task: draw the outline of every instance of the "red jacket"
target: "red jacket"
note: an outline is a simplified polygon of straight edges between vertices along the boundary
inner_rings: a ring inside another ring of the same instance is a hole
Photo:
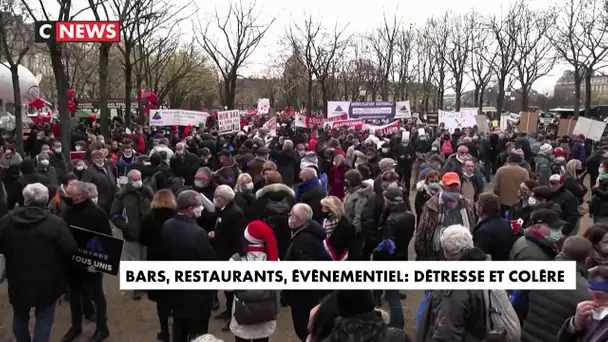
[[[344,177],[348,167],[346,164],[341,164],[338,166],[333,166],[329,169],[328,176],[328,194],[335,196],[341,200],[345,197],[344,181]]]
[[[311,151],[315,151],[316,149],[317,139],[315,138],[310,138],[308,145],[309,143],[309,150]]]

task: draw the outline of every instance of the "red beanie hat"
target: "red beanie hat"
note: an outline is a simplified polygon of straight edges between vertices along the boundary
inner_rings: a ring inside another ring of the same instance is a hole
[[[273,231],[271,227],[264,222],[260,220],[256,220],[249,223],[245,230],[244,235],[247,241],[253,244],[260,245],[264,245],[266,252],[268,261],[278,261],[278,255],[277,242]]]
[[[554,150],[554,154],[556,158],[561,157],[566,157],[566,153],[565,152],[562,148],[559,147]]]

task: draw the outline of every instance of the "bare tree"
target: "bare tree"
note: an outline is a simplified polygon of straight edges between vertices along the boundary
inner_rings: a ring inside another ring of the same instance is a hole
[[[470,77],[475,87],[474,92],[474,104],[478,109],[481,114],[484,103],[484,97],[485,91],[491,79],[492,71],[491,67],[496,62],[497,54],[491,54],[489,46],[491,43],[493,38],[491,32],[490,32],[484,28],[480,21],[477,21],[475,32],[471,38],[471,55],[469,59],[470,71]]]
[[[487,22],[487,26],[494,38],[494,53],[498,56],[493,61],[492,57],[493,51],[486,57],[486,61],[491,67],[496,78],[498,89],[498,94],[496,106],[497,113],[501,113],[503,109],[506,87],[509,78],[518,61],[517,46],[518,43],[517,38],[522,27],[521,20],[522,22],[521,13],[527,7],[523,0],[519,0],[511,6],[503,18],[499,18],[496,16],[491,17]]]
[[[431,23],[427,22],[428,23],[417,32],[416,43],[417,51],[416,55],[417,59],[417,66],[416,70],[418,82],[422,84],[422,97],[420,101],[420,108],[421,114],[429,112],[429,105],[432,93],[437,97],[437,87],[433,83],[434,76],[437,68],[437,58],[428,51],[433,51],[435,44],[431,37],[433,29]],[[414,100],[418,100],[417,96]]]
[[[448,68],[445,57],[448,53],[447,49],[450,36],[450,28],[447,22],[450,14],[446,12],[442,18],[430,18],[427,22],[428,32],[431,45],[430,53],[434,61],[434,71],[431,75],[431,79],[435,81],[436,86],[435,103],[437,109],[443,108],[443,100],[445,89]]]
[[[475,33],[476,19],[477,18],[474,12],[463,16],[446,15],[446,23],[448,27],[449,35],[446,54],[442,56],[452,75],[452,88],[455,92],[455,110],[459,112],[461,105],[461,98],[464,85],[464,77],[468,64],[468,60],[471,54],[471,42],[472,38]]]
[[[376,29],[369,37],[370,44],[375,53],[375,61],[377,70],[380,72],[381,78],[381,94],[383,101],[388,101],[389,91],[389,77],[393,68],[393,62],[396,46],[396,41],[399,35],[400,22],[395,14],[389,24],[386,15],[383,15],[383,22],[382,26]]]
[[[516,78],[520,85],[518,92],[521,96],[521,110],[525,112],[529,110],[529,94],[532,86],[538,79],[549,74],[556,62],[556,55],[551,42],[548,37],[553,35],[554,20],[550,12],[542,11],[535,11],[524,7],[520,13],[521,19],[521,28],[518,33],[516,48],[517,54],[520,56],[512,74]]]
[[[227,14],[223,18],[216,10],[214,18],[209,18],[204,25],[198,20],[196,40],[208,57],[216,66],[223,82],[224,105],[234,109],[238,74],[274,22],[275,18],[266,23],[262,23],[261,11],[257,13],[255,1],[245,6],[241,0],[237,3],[231,2]],[[218,29],[224,44],[219,44],[212,31],[212,24]]]
[[[24,148],[22,136],[23,127],[21,93],[19,78],[19,67],[23,58],[28,52],[33,43],[31,39],[32,35],[25,23],[27,19],[27,15],[23,8],[11,0],[2,5],[0,13],[0,42],[2,50],[3,67],[7,67],[11,73],[13,91],[15,124],[15,130],[17,150],[21,155],[24,155]]]
[[[415,41],[415,29],[411,26],[407,28],[401,28],[396,43],[396,49],[397,59],[392,72],[393,76],[393,80],[396,85],[394,93],[394,99],[404,100],[408,99],[409,92],[408,91],[408,84],[411,80],[412,76],[412,66]]]

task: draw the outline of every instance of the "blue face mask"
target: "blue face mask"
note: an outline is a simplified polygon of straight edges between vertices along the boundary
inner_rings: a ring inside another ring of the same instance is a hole
[[[529,197],[528,200],[528,205],[533,206],[537,204],[537,200],[533,197]]]
[[[452,192],[444,191],[442,193],[443,200],[447,202],[453,202],[458,200],[460,194],[456,192]]]
[[[562,238],[562,234],[560,229],[550,229],[551,233],[547,238],[547,240],[551,242],[556,243]]]

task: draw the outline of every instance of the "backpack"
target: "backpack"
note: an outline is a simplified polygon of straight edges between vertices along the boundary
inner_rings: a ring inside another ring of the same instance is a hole
[[[156,181],[157,176],[159,176],[164,172],[162,171],[158,171],[151,176],[146,178],[143,182],[144,185],[153,191],[153,193],[156,193],[158,189],[157,188],[157,179]]]
[[[278,201],[270,199],[264,210],[264,221],[274,230],[278,227],[282,226],[288,220],[289,214],[291,210],[291,206],[288,201],[286,197],[285,197]]]
[[[442,143],[441,149],[441,153],[444,154],[452,154],[453,152],[451,141],[448,139]]]
[[[521,342],[521,328],[519,319],[509,299],[507,292],[503,290],[483,290],[486,320],[486,336],[485,341],[490,342]]]
[[[276,320],[278,312],[277,293],[273,290],[234,290],[234,320],[240,325],[254,325]],[[242,260],[239,254],[232,255],[232,260],[237,261],[241,261]]]

